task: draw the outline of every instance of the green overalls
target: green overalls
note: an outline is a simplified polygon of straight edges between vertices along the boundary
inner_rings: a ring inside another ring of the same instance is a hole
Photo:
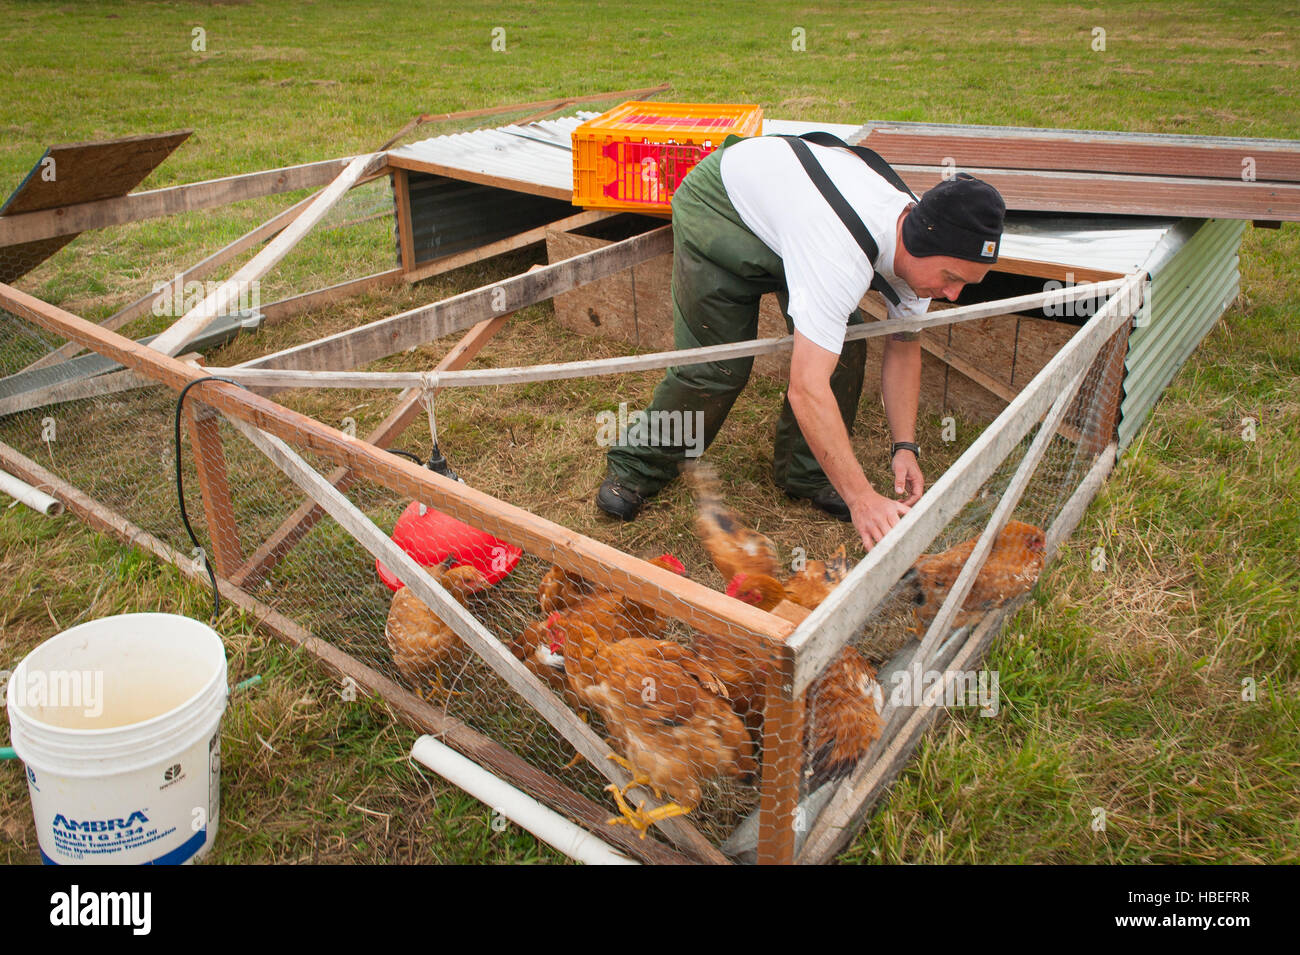
[[[760,297],[765,293],[775,292],[788,329],[793,333],[782,260],[745,225],[727,195],[719,170],[724,147],[710,154],[683,179],[672,199],[674,242],[672,285],[675,349],[683,349],[745,341],[757,338]],[[703,447],[711,445],[750,375],[753,359],[749,357],[670,368],[655,391],[649,411],[703,412]],[[787,397],[776,428],[772,477],[777,485],[798,496],[812,497],[830,484],[800,430]],[[620,445],[607,452],[608,469],[623,485],[648,498],[677,476],[685,455],[685,446]],[[846,428],[851,435],[864,380],[866,341],[846,341],[829,382]],[[849,326],[866,321],[859,308],[848,317]]]

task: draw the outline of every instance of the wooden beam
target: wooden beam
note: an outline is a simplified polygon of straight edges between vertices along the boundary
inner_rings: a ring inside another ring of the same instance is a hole
[[[282,259],[324,216],[358,180],[371,164],[381,158],[380,154],[356,157],[330,185],[313,198],[312,202],[276,238],[197,305],[151,342],[150,347],[163,354],[174,355],[240,296],[242,289],[249,283],[257,280]]]
[[[762,731],[762,765],[757,850],[757,863],[788,865],[794,863],[797,828],[802,823],[796,816],[803,767],[805,703],[803,695],[791,699],[789,694],[793,673],[793,656],[786,652],[779,665],[771,669],[764,700],[764,719]]]
[[[566,231],[600,221],[618,213],[600,211],[581,213],[477,248],[429,260],[408,273],[399,267],[263,305],[259,308],[269,322],[278,321],[374,289],[392,286],[402,282],[413,283],[543,241],[548,230],[559,229]]]
[[[419,500],[592,581],[652,605],[702,631],[752,643],[752,652],[763,659],[792,632],[789,624],[754,607],[731,598],[463,484],[444,477],[237,386],[211,380],[203,384],[201,398],[208,405],[346,467],[404,497]],[[141,345],[0,282],[0,306],[33,323],[79,342],[176,391],[208,373]]]
[[[573,198],[572,187],[549,186],[526,180],[485,173],[395,153],[388,153],[388,162],[391,167],[430,174],[516,192],[571,202]]]
[[[185,412],[200,486],[203,510],[213,551],[213,566],[219,575],[227,577],[243,563],[242,555],[230,492],[227,467],[219,427],[219,416],[196,401],[185,405]]]
[[[1018,393],[1018,389],[995,378],[954,352],[949,346],[939,344],[922,333],[919,340],[921,348],[986,391],[1005,402],[1010,403]],[[874,297],[869,304],[863,306],[864,311],[878,321],[887,321],[887,313],[883,305],[875,302]],[[1077,429],[1063,423],[1058,431],[1076,444],[1081,439]]]
[[[707,361],[716,361],[788,350],[794,341],[792,335],[720,345],[594,360],[505,368],[492,368],[457,371],[432,376],[423,372],[352,372],[322,368],[308,369],[282,368],[278,355],[288,355],[288,351],[213,371],[265,392],[274,389],[302,387],[329,388],[406,388],[429,380],[438,386],[494,386],[633,372]],[[1095,285],[1087,285],[931,312],[922,318],[850,326],[845,340],[879,337],[902,331],[921,330],[1000,315],[1028,299],[1040,305],[1064,295],[1071,299],[1100,294],[1098,290],[1119,288],[1120,281]]]
[[[289,516],[230,578],[239,586],[248,586],[262,577],[310,531],[324,514],[319,505],[309,499]],[[372,445],[385,449],[403,432],[423,407],[423,388],[411,388],[401,394],[395,408],[365,440]],[[449,370],[466,366],[509,319],[508,314],[475,325],[438,364],[437,370]],[[329,475],[330,484],[343,491],[352,484],[354,473],[346,468],[338,468]]]
[[[913,125],[873,123],[863,143],[881,154],[887,161],[941,166],[946,163],[964,171],[972,167],[1134,174],[1164,177],[1185,176],[1241,181],[1249,157],[1253,176],[1260,181],[1300,182],[1300,149],[1295,144],[1276,141],[1185,136],[1146,136],[1142,134],[1009,128],[972,130],[955,127],[922,129]]]
[[[1145,276],[1136,272],[1046,365],[905,516],[791,636],[789,643],[796,653],[794,693],[802,693],[853,636],[862,620],[981,486],[1048,409],[1061,390],[1092,362],[1102,345],[1137,308]]]
[[[595,770],[620,787],[626,787],[632,777],[609,757],[614,753],[601,737],[563,702],[467,609],[446,591],[432,576],[383,532],[372,521],[281,440],[237,419],[231,419],[231,423],[374,557],[386,565],[499,676],[583,756]],[[661,821],[660,828],[682,848],[706,862],[727,864],[726,858],[684,818]]]
[[[392,174],[394,197],[394,208],[399,250],[399,262],[403,273],[410,273],[415,266],[413,227],[410,203],[409,172],[402,168],[395,168]]]
[[[1126,175],[986,168],[962,169],[993,185],[1004,198],[1008,210],[1199,218],[1300,220],[1300,184],[1165,176]],[[894,168],[918,196],[944,179],[949,167],[894,164]]]
[[[1073,282],[1099,282],[1123,277],[1123,273],[1114,271],[1059,263],[1000,256],[992,271]]]
[[[304,210],[315,196],[308,196],[277,215],[181,273],[175,281],[182,286],[189,281],[200,279],[231,259],[274,235],[289,224]],[[159,293],[152,290],[100,323],[103,328],[115,330],[150,311]],[[84,349],[75,343],[69,342],[28,366],[24,371],[46,367],[73,357]]]
[[[69,234],[179,213],[216,207],[247,199],[325,185],[336,178],[354,157],[347,157],[147,191],[121,197],[11,216],[0,216],[0,246]],[[371,177],[382,169],[383,156],[379,158],[366,174]]]
[[[243,363],[240,367],[320,370],[353,368],[455,332],[462,331],[487,318],[517,310],[594,281],[671,250],[671,226],[665,226],[611,245],[425,306]]]
[[[658,864],[689,864],[695,861],[654,840],[641,840],[627,827],[606,825],[610,809],[590,801],[513,753],[410,692],[382,674],[321,639],[219,576],[217,585],[222,598],[246,613],[255,628],[313,656],[318,663],[341,678],[350,680],[362,694],[381,697],[399,720],[421,733],[434,733],[460,751],[559,811],[564,812],[607,841],[646,862]],[[205,571],[196,570],[193,561],[8,446],[0,442],[0,465],[32,483],[47,487],[86,524],[129,545],[142,547],[163,561],[176,566],[184,575],[206,587],[209,583]]]

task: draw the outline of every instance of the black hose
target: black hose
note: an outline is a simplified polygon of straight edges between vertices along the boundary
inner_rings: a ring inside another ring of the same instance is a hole
[[[238,386],[238,383],[230,379],[216,376],[208,376],[190,381],[179,393],[175,408],[174,431],[175,476],[178,504],[183,525],[194,546],[203,557],[204,565],[210,580],[213,594],[213,606],[211,622],[215,625],[219,612],[219,592],[215,573],[206,551],[199,542],[188,518],[184,497],[181,450],[181,419],[183,403],[189,390],[196,385],[211,381],[220,381]]]

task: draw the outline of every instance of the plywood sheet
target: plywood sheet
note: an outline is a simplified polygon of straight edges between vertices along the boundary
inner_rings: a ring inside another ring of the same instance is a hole
[[[50,146],[0,210],[0,215],[13,215],[56,208],[126,195],[137,186],[191,134],[191,129],[167,133],[135,136],[112,140]],[[76,233],[8,247],[0,250],[0,282],[8,283],[34,268],[74,239]]]

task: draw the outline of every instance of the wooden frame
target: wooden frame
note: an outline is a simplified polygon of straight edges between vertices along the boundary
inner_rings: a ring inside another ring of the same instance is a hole
[[[350,186],[387,170],[382,153],[338,163],[291,167],[307,178],[330,172],[328,189],[292,207],[189,270],[208,268],[279,232],[279,238],[149,348],[118,335],[107,324],[98,326],[0,283],[0,305],[70,340],[62,351],[88,348],[125,366],[95,387],[161,384],[176,391],[210,373],[227,373],[262,391],[309,386],[403,388],[395,407],[367,441],[358,440],[248,390],[213,380],[195,389],[187,416],[221,592],[326,663],[397,700],[403,717],[445,734],[454,745],[580,820],[620,847],[650,861],[729,861],[685,819],[666,820],[660,827],[682,852],[643,842],[600,821],[605,811],[263,606],[241,589],[260,578],[326,513],[407,582],[499,676],[607,778],[622,785],[628,776],[605,758],[609,747],[341,493],[361,478],[470,522],[548,561],[648,602],[697,629],[737,641],[772,673],[765,700],[757,858],[768,863],[827,860],[892,776],[939,711],[886,712],[887,732],[851,775],[837,786],[804,839],[798,826],[805,692],[887,590],[1045,414],[1043,423],[953,588],[909,662],[916,666],[950,660],[961,666],[979,659],[1009,609],[990,615],[968,636],[948,637],[948,626],[1068,410],[1089,366],[1102,361],[1103,387],[1120,386],[1128,318],[1136,310],[1146,277],[1140,274],[940,312],[919,319],[853,327],[848,338],[864,338],[999,315],[1022,308],[1110,293],[1109,301],[1019,394],[1002,395],[1010,404],[899,525],[816,611],[767,614],[385,452],[382,448],[413,421],[428,394],[449,387],[620,373],[710,358],[763,354],[789,347],[788,337],[713,348],[518,369],[464,368],[514,311],[671,251],[669,225],[457,296],[224,369],[203,369],[160,353],[178,349],[220,309],[221,290],[272,267]],[[308,500],[246,558],[233,519],[217,414],[222,415],[308,495]],[[578,228],[610,213],[582,213],[482,247],[414,267],[408,224],[400,229],[404,170],[394,169],[401,246],[399,267],[266,306],[269,313],[286,316],[368,289],[421,278],[542,240],[548,228]],[[184,567],[190,562],[0,443],[0,461],[16,474],[54,486],[81,517]],[[1070,531],[1114,462],[1114,407],[1106,406],[1082,434],[1083,453],[1101,452],[1047,534],[1051,552]],[[453,332],[469,331],[432,373],[375,373],[350,370]],[[308,466],[288,441],[338,465],[328,476]],[[281,191],[267,173],[242,178],[241,192]],[[210,183],[190,192],[193,202],[207,202],[219,189]],[[133,205],[135,212],[172,202],[157,196]],[[106,222],[123,211],[99,208]],[[16,219],[0,228],[35,228]]]
[[[794,820],[799,804],[799,766],[802,755],[803,693],[820,670],[816,656],[838,653],[846,619],[862,615],[884,591],[956,511],[964,487],[976,488],[1051,403],[1052,410],[954,589],[916,654],[917,666],[925,662],[954,612],[1069,406],[1087,368],[1135,310],[1143,275],[1112,283],[1113,297],[931,490],[933,507],[917,506],[907,520],[926,523],[907,538],[896,532],[851,573],[849,580],[797,626],[714,593],[451,482],[240,389],[220,382],[205,383],[201,399],[220,411],[310,495],[311,501],[278,531],[280,544],[241,566],[230,545],[234,532],[209,511],[209,524],[226,538],[214,556],[223,576],[251,580],[291,544],[318,509],[332,515],[375,555],[395,570],[534,708],[614,782],[627,782],[604,758],[609,749],[502,646],[343,497],[338,488],[355,474],[471,521],[599,583],[620,584],[631,595],[655,597],[693,627],[747,639],[755,657],[771,662],[774,675],[767,695],[758,832],[760,862],[788,863],[806,858],[826,838],[819,818],[800,853]],[[203,373],[5,286],[0,286],[0,304],[170,387],[178,389]],[[839,789],[828,806],[832,815],[855,814],[888,774],[862,765]],[[696,859],[726,861],[690,824],[675,818],[661,828]],[[219,470],[211,452],[212,438],[196,431],[205,501],[219,505],[222,495]],[[467,360],[505,319],[505,315],[481,323],[443,363],[440,374]],[[286,437],[343,465],[328,479],[312,470],[282,441]],[[388,430],[394,434],[417,410],[422,389],[407,388]],[[908,742],[929,723],[912,715],[888,745]],[[1006,303],[983,303],[964,314],[1006,311]],[[863,586],[855,586],[875,565],[875,575]],[[944,320],[960,309],[932,317]],[[859,333],[884,329],[866,325]]]
[[[345,157],[137,193],[121,197],[42,211],[0,217],[0,247],[186,212],[218,207],[242,200],[324,185],[334,180],[355,157]],[[384,162],[382,153],[375,166],[366,171],[366,179],[379,174]]]
[[[534,796],[560,808],[626,852],[648,863],[691,863],[695,860],[651,840],[640,840],[627,828],[605,826],[610,811],[573,792],[569,787],[537,769],[513,753],[440,710],[388,678],[312,634],[220,576],[217,585],[221,597],[247,613],[256,628],[308,653],[339,677],[352,680],[362,693],[380,696],[393,708],[399,719],[419,731],[432,733]],[[196,567],[194,561],[0,441],[0,468],[48,490],[88,525],[129,545],[142,547],[200,584],[207,585],[206,573]]]

